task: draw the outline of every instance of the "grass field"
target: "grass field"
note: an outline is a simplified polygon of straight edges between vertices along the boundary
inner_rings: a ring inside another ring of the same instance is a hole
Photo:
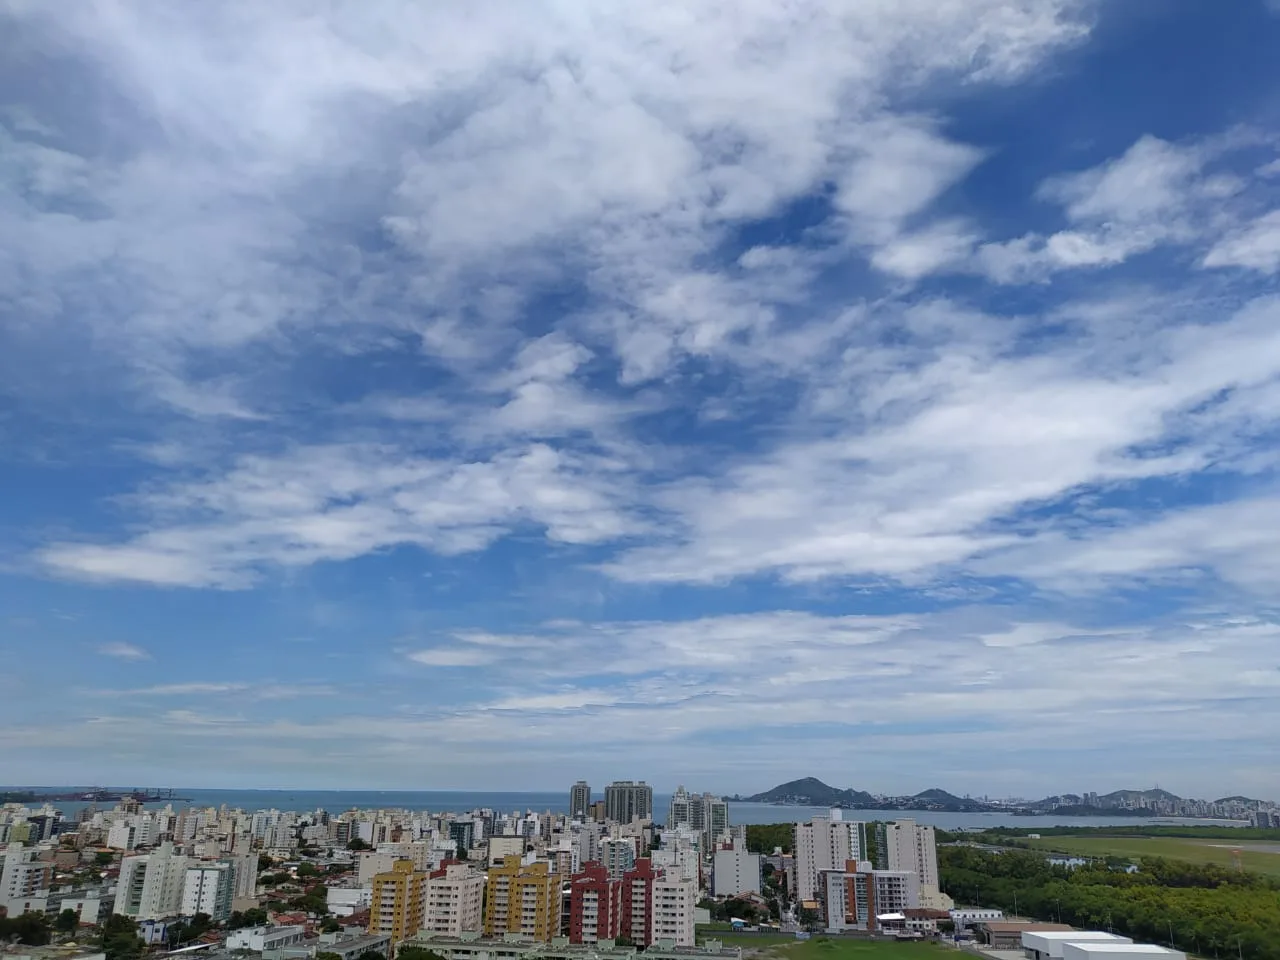
[[[791,960],[938,960],[942,954],[955,955],[956,950],[933,943],[905,941],[881,940],[874,941],[851,938],[815,938],[808,941],[793,942],[791,946],[776,949],[777,953]]]
[[[1157,857],[1182,860],[1202,864],[1212,863],[1232,867],[1231,847],[1228,840],[1156,837],[1096,837],[1053,836],[1026,841],[1036,849],[1087,857],[1115,857],[1128,858]],[[1241,860],[1244,870],[1280,877],[1280,845],[1276,846],[1274,852],[1258,849],[1249,849],[1250,844],[1241,844]],[[1254,843],[1255,847],[1266,845]]]
[[[747,956],[774,958],[778,960],[939,960],[943,953],[954,955],[955,950],[932,943],[906,941],[880,940],[871,941],[859,938],[826,938],[819,935],[808,941],[796,941],[791,934],[762,936],[725,934],[709,931],[704,934],[700,927],[698,939],[717,939],[727,944],[742,947]]]
[[[703,928],[699,927],[697,937],[699,942],[709,939],[718,940],[727,944],[746,948],[755,947],[761,949],[797,943],[793,934],[737,934],[716,930],[708,930],[704,932]]]

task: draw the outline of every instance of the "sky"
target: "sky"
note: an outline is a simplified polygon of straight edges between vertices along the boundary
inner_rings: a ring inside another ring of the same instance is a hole
[[[566,0],[230,0],[194,5],[141,0],[0,0],[0,782],[16,783],[399,789],[560,789],[580,777],[749,793],[801,776],[888,794],[935,788],[1000,797],[1161,786],[1183,795],[1280,797],[1280,443],[1280,3],[1183,0],[657,0],[627,5]]]

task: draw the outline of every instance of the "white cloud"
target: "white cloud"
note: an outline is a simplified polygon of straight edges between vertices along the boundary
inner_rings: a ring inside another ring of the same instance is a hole
[[[1071,228],[1046,237],[1032,234],[1002,242],[989,242],[977,248],[974,267],[998,283],[1020,283],[1042,279],[1058,270],[1113,266],[1165,243],[1190,240],[1199,234],[1200,203],[1219,200],[1239,188],[1237,182],[1224,176],[1202,177],[1203,166],[1224,148],[1220,145],[1176,144],[1144,135],[1120,157],[1083,172],[1051,178],[1041,185],[1039,198],[1061,205]]]
[[[1275,210],[1261,217],[1220,241],[1208,252],[1203,261],[1203,266],[1212,268],[1235,266],[1254,270],[1267,274],[1273,274],[1280,270],[1280,210]]]
[[[1113,585],[1118,581],[1136,582],[1145,580],[1194,581],[1210,574],[1241,587],[1266,594],[1280,578],[1280,550],[1269,532],[1280,519],[1280,501],[1271,496],[1234,502],[1182,508],[1146,522],[1136,522],[1075,536],[1051,534],[978,563],[976,569],[986,572],[1011,572],[1049,586],[1075,590]]]
[[[408,712],[364,712],[348,703],[303,721],[282,713],[268,700],[243,698],[234,717],[187,707],[148,707],[148,697],[120,698],[120,714],[86,723],[0,725],[0,745],[15,756],[25,750],[117,750],[126,745],[144,717],[159,721],[148,745],[148,762],[198,748],[202,763],[218,765],[234,754],[242,771],[311,770],[310,776],[388,775],[378,764],[409,757],[447,769],[470,787],[553,765],[554,777],[563,776],[563,743],[575,742],[574,764],[603,769],[623,749],[636,775],[672,784],[688,767],[716,789],[738,789],[761,777],[765,787],[779,775],[777,756],[787,756],[785,769],[831,777],[857,758],[857,785],[889,789],[902,782],[901,751],[909,747],[923,764],[942,764],[958,745],[1014,757],[1042,750],[1050,734],[1080,753],[1062,750],[1047,793],[1066,788],[1053,778],[1125,779],[1155,754],[1211,750],[1258,764],[1271,742],[1239,731],[1271,729],[1280,699],[1280,674],[1265,669],[1280,629],[1267,619],[1209,616],[1122,628],[1020,617],[1016,610],[969,607],[907,617],[825,617],[790,610],[676,621],[565,623],[518,635],[473,635],[477,645],[519,652],[494,661],[481,688],[456,687],[447,706],[420,699],[420,678],[411,674],[381,683],[367,707],[383,706],[399,692],[413,708]],[[956,771],[943,786],[971,790],[986,776]],[[190,695],[242,682],[213,680],[191,685]],[[1127,743],[1118,749],[1112,736],[1117,716],[1123,716]],[[448,758],[478,753],[486,760],[475,766]],[[182,684],[156,690],[179,697]],[[593,737],[581,739],[583,723],[591,723]]]
[[[141,647],[125,642],[112,642],[100,646],[97,651],[102,655],[125,660],[151,660],[151,655]]]
[[[768,315],[700,280],[694,266],[739,218],[767,216],[831,178],[839,181],[841,202],[873,236],[920,210],[975,162],[975,152],[932,133],[927,122],[893,114],[891,100],[938,80],[1009,83],[1050,53],[1087,35],[1085,0],[913,0],[890,4],[842,0],[795,10],[756,0],[725,9],[660,2],[586,15],[561,5],[498,0],[469,11],[388,0],[316,11],[296,0],[266,5],[238,2],[188,16],[144,17],[136,7],[88,5],[56,18],[38,4],[8,8],[15,41],[85,59],[95,81],[115,95],[118,151],[78,153],[24,141],[5,153],[21,172],[7,195],[14,233],[3,243],[47,329],[64,331],[63,348],[86,341],[101,374],[134,366],[136,391],[186,413],[212,417],[269,416],[259,402],[281,369],[264,350],[237,385],[212,372],[228,352],[269,342],[286,365],[297,349],[320,342],[360,351],[410,332],[440,361],[466,365],[522,339],[511,327],[534,287],[563,277],[566,259],[594,298],[617,307],[616,341],[630,379],[660,374],[686,352],[701,356]],[[408,264],[359,244],[371,223],[381,223]],[[86,119],[69,103],[55,119],[71,130]],[[737,302],[741,317],[721,316],[720,305]]]
[[[414,662],[428,666],[451,667],[467,667],[484,666],[493,662],[497,657],[495,653],[482,649],[452,648],[433,648],[410,653],[407,658]]]
[[[970,255],[977,237],[962,222],[944,222],[894,239],[876,251],[871,258],[872,264],[880,270],[913,280],[965,262]]]
[[[834,204],[853,219],[855,234],[871,243],[886,243],[897,235],[904,221],[928,207],[936,197],[970,171],[981,158],[981,153],[974,148],[946,140],[924,125],[900,117],[868,123],[853,133],[853,158],[849,168],[840,175]]]
[[[478,463],[435,461],[377,445],[296,448],[277,457],[244,457],[221,478],[178,485],[139,499],[156,516],[156,528],[122,544],[58,543],[45,548],[39,557],[49,568],[64,575],[102,581],[139,581],[165,585],[240,587],[251,583],[262,565],[296,566],[355,557],[390,546],[412,543],[446,555],[478,550],[520,524],[538,524],[552,540],[576,545],[614,539],[640,527],[628,515],[612,483],[605,483],[620,467],[606,459],[562,452],[540,444]]]
[[[1277,301],[1261,298],[1222,323],[1194,324],[1151,333],[1135,356],[1114,327],[1080,331],[1070,351],[1055,341],[1047,351],[1006,355],[1003,338],[987,342],[969,331],[996,321],[940,308],[919,321],[921,358],[913,367],[909,349],[858,351],[833,369],[824,404],[847,412],[824,437],[791,440],[760,456],[738,458],[705,477],[676,480],[657,496],[671,520],[667,543],[638,546],[605,567],[621,580],[706,583],[771,572],[800,581],[832,577],[890,577],[913,583],[1019,540],[1020,526],[997,522],[1081,491],[1152,477],[1176,477],[1239,454],[1242,438],[1267,427],[1251,406],[1214,408],[1220,416],[1190,415],[1195,406],[1236,390],[1243,397],[1280,375]]]

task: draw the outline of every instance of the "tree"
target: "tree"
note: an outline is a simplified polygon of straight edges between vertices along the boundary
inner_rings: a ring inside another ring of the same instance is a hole
[[[276,861],[273,858],[266,854],[260,854],[258,860],[258,868],[260,872],[270,869],[276,865]]]
[[[169,945],[170,949],[176,949],[194,938],[191,935],[189,926],[185,921],[179,920],[168,925],[166,929],[166,938]]]
[[[79,914],[74,909],[66,908],[60,912],[54,922],[55,929],[63,933],[70,933],[76,930],[79,925]]]
[[[213,928],[214,924],[211,916],[206,913],[198,913],[194,915],[189,923],[189,939],[196,939]]]
[[[228,928],[232,930],[262,925],[268,923],[268,914],[266,910],[261,908],[250,908],[242,913],[238,911],[232,913],[227,924]]]
[[[780,847],[784,853],[790,853],[792,848],[794,833],[794,825],[787,823],[781,824],[770,824],[750,825],[746,826],[747,846],[749,851],[759,853],[772,854],[775,848]]]
[[[469,851],[465,843],[460,840],[457,844],[456,855],[458,860],[466,862],[469,858]]]
[[[333,952],[322,951],[316,954],[315,960],[342,960],[341,955]]]
[[[100,945],[108,960],[137,960],[145,953],[146,943],[137,935],[135,921],[125,916],[113,913],[101,926],[99,935]]]
[[[319,876],[321,872],[314,864],[307,862],[302,862],[297,868],[296,873],[299,878],[313,878]]]
[[[115,859],[115,854],[108,851],[100,851],[95,854],[95,864],[99,866],[107,866],[113,863]]]
[[[51,940],[49,919],[42,913],[27,913],[12,918],[0,917],[0,943],[16,937],[18,942],[30,946],[46,946]]]
[[[376,951],[367,951],[361,954],[360,954],[357,960],[388,960],[383,953]]]
[[[361,851],[370,849],[370,845],[365,841],[358,837],[351,839],[347,845],[347,850],[357,851]]]
[[[801,907],[797,914],[797,918],[801,926],[807,930],[813,930],[817,925],[819,921],[819,916],[816,910],[809,908]]]
[[[342,929],[342,925],[340,921],[332,916],[323,921],[321,928],[321,933],[334,933],[338,932]]]

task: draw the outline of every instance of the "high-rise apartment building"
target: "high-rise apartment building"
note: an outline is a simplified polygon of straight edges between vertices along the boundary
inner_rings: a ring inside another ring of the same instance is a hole
[[[616,781],[605,787],[605,813],[607,819],[619,823],[630,823],[634,818],[651,819],[653,815],[653,788],[642,781]]]
[[[52,876],[52,864],[37,859],[38,851],[18,843],[10,843],[0,854],[0,907],[4,907],[12,917],[26,912],[26,902],[33,898],[37,891],[47,889]]]
[[[389,871],[376,874],[372,879],[372,894],[368,932],[377,935],[389,936],[395,944],[414,934],[422,927],[425,913],[427,873],[417,869],[413,861],[402,859],[394,862]]]
[[[712,884],[713,895],[717,897],[732,897],[750,893],[759,894],[761,890],[761,855],[748,852],[745,843],[740,841],[729,847],[717,849],[714,854]]]
[[[256,892],[259,862],[259,856],[257,852],[250,851],[233,858],[232,862],[235,868],[235,887],[234,896],[246,898],[254,896]]]
[[[150,854],[126,857],[121,861],[114,912],[139,920],[162,919],[180,914],[186,878],[186,872],[190,862],[187,857],[175,854],[171,843],[166,842]]]
[[[500,936],[507,933],[518,934],[540,941],[548,941],[560,933],[560,877],[550,869],[550,864],[542,861],[522,866],[519,856],[507,856],[503,865],[489,868],[485,894],[484,932],[486,936]]]
[[[935,830],[933,826],[919,824],[911,819],[903,819],[894,822],[878,824],[876,829],[877,867],[893,871],[912,871],[916,873],[922,887],[938,888],[938,875]]]
[[[427,880],[424,904],[424,915],[421,928],[429,932],[457,937],[465,933],[480,932],[483,928],[484,877],[463,863],[447,863],[439,869],[429,873]]]
[[[816,817],[807,823],[795,824],[793,845],[797,896],[798,900],[812,900],[818,897],[819,875],[823,870],[843,870],[846,862],[863,860],[866,856],[866,832],[864,822],[844,821],[839,810],[832,810],[828,817]]]
[[[572,943],[595,943],[601,940],[614,939],[622,935],[623,910],[622,906],[623,884],[621,879],[611,878],[604,866],[597,862],[588,862],[572,879],[570,887],[569,938]]]
[[[699,834],[701,851],[708,852],[713,849],[717,839],[729,829],[728,802],[709,793],[698,794],[688,793],[682,784],[671,797],[666,825],[670,830],[684,823]]]
[[[877,929],[876,916],[899,913],[920,906],[918,876],[912,871],[873,870],[870,863],[849,861],[843,869],[821,871],[818,886],[818,898],[827,931],[836,932],[852,929],[872,932]]]
[[[661,877],[653,881],[652,904],[652,914],[650,924],[650,944],[659,940],[671,940],[678,946],[695,946],[694,912],[697,902],[698,884],[691,880]]]
[[[634,868],[637,858],[637,846],[635,838],[607,838],[599,841],[599,862],[604,866],[610,879],[619,880],[630,870]]]
[[[637,946],[648,946],[652,941],[653,890],[655,881],[662,874],[655,869],[652,859],[644,858],[637,861],[633,869],[624,875],[622,883],[622,909],[621,936],[627,937]]]
[[[585,819],[590,815],[591,799],[591,789],[587,782],[579,780],[570,789],[569,807],[568,816],[573,819]]]
[[[222,923],[230,919],[236,884],[236,869],[231,863],[203,863],[193,866],[188,866],[185,873],[180,913],[185,916],[193,916],[198,913],[205,913],[216,923]]]

